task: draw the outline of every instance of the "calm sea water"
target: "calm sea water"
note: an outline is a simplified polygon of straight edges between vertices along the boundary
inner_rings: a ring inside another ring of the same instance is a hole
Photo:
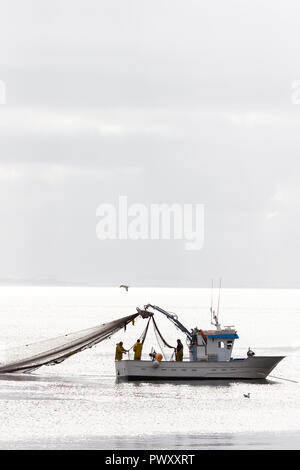
[[[222,289],[220,321],[224,325],[236,325],[240,338],[235,344],[234,357],[244,357],[249,345],[257,354],[287,355],[273,372],[274,376],[289,379],[295,382],[273,378],[259,383],[226,381],[182,383],[116,383],[114,367],[115,343],[123,339],[126,348],[131,347],[146,325],[145,320],[139,319],[135,324],[92,349],[79,354],[54,367],[44,367],[29,375],[0,375],[0,448],[80,448],[123,449],[146,448],[155,449],[252,448],[300,448],[300,290],[232,290]],[[204,329],[210,327],[209,321],[210,291],[205,289],[130,289],[127,294],[123,289],[47,287],[0,287],[0,363],[6,348],[39,340],[97,325],[135,312],[136,307],[150,302],[177,313],[181,322],[189,328],[196,326]],[[185,339],[166,318],[157,312],[156,320],[169,343],[176,344],[176,338]],[[143,350],[146,356],[153,346],[158,349],[154,333],[150,330]],[[252,398],[247,399],[242,395],[249,392]]]

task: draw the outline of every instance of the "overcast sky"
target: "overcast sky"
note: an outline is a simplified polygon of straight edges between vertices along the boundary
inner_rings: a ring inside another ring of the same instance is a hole
[[[2,0],[0,20],[0,79],[6,83],[6,104],[0,105],[0,279],[53,280],[60,282],[106,285],[117,285],[124,282],[134,285],[208,286],[211,278],[222,278],[225,287],[299,287],[300,271],[300,106],[292,103],[292,82],[300,78],[300,7],[298,1],[251,0],[130,0]],[[96,238],[97,208],[100,203],[117,203],[119,195],[127,195],[129,203],[196,203],[205,205],[205,240],[201,251],[186,251],[182,240],[102,241]]]

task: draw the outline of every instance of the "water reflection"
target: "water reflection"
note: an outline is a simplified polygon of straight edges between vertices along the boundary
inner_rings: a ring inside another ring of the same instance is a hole
[[[280,380],[272,379],[209,379],[193,380],[181,379],[169,381],[163,380],[158,380],[144,379],[132,381],[122,378],[115,378],[111,375],[80,375],[76,376],[52,375],[17,374],[0,374],[0,381],[31,382],[68,383],[85,384],[89,383],[103,385],[104,382],[114,382],[115,385],[130,384],[135,387],[139,387],[143,384],[148,384],[154,386],[159,386],[168,384],[170,386],[186,386],[199,387],[203,386],[220,387],[229,387],[234,384],[243,383],[263,385],[263,384],[270,385],[280,383]]]
[[[97,436],[88,436],[84,438],[81,436],[75,436],[71,439],[65,438],[57,440],[47,440],[39,439],[31,441],[20,441],[12,446],[15,449],[69,449],[74,450],[78,449],[95,450],[99,449],[104,450],[128,450],[132,449],[143,450],[161,449],[168,450],[175,450],[220,449],[262,449],[299,449],[299,432],[284,432],[280,433],[268,432],[263,433],[259,432],[251,433],[223,433],[219,434],[215,433],[199,434],[178,434],[139,436],[111,436],[108,438]],[[11,442],[3,442],[0,446],[4,449],[8,449],[12,448]]]
[[[153,386],[157,386],[164,385],[168,384],[170,386],[174,385],[179,386],[186,385],[194,387],[204,386],[219,387],[229,387],[234,384],[240,383],[249,384],[256,384],[260,385],[265,384],[273,384],[278,383],[274,380],[266,379],[218,379],[188,380],[185,379],[168,381],[164,380],[157,380],[145,379],[133,381],[129,381],[126,379],[120,378],[116,378],[115,382],[116,385],[130,383],[137,387],[143,384],[150,384]]]

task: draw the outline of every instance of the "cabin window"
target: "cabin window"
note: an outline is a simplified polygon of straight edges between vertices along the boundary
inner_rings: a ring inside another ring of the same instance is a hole
[[[231,341],[227,341],[227,349],[231,350],[230,349],[232,348],[233,342]]]
[[[220,341],[218,343],[218,347],[220,348],[224,348],[224,342]]]

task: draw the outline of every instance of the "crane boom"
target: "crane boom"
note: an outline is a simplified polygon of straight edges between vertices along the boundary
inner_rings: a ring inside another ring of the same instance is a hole
[[[144,306],[145,311],[146,309],[151,308],[158,311],[163,314],[178,328],[187,336],[190,341],[192,341],[192,335],[190,331],[178,320],[177,316],[166,311],[160,307],[150,304],[148,304]]]

